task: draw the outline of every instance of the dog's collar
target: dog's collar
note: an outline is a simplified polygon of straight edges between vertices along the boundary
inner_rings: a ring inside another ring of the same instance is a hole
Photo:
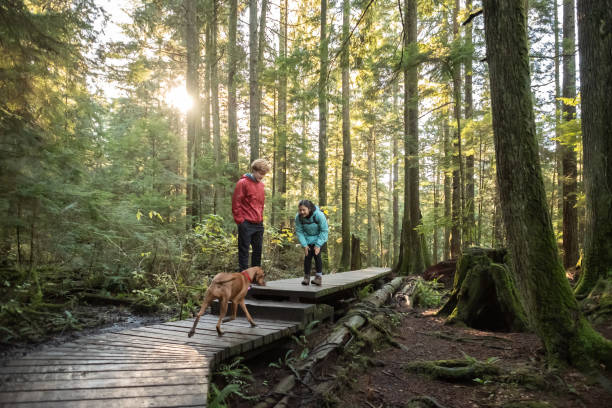
[[[252,280],[249,275],[248,272],[244,271],[241,271],[242,275],[244,275],[249,283],[253,282],[252,281]]]

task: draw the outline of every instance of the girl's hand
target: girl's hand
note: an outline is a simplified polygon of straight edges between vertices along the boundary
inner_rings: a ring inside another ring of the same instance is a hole
[[[304,246],[305,255],[307,256],[309,252],[309,248],[307,245],[305,248]]]
[[[315,247],[314,250],[315,255],[318,255],[320,252],[320,247]]]

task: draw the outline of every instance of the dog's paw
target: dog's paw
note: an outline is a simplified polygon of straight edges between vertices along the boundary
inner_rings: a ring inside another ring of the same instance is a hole
[[[195,333],[195,331],[191,331],[188,333],[188,337],[191,338]]]
[[[257,324],[253,323],[251,323],[251,327],[257,327]]]

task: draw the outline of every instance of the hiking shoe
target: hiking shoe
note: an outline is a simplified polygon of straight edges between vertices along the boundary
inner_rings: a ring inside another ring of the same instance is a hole
[[[302,285],[306,285],[306,286],[310,284],[309,280],[309,276],[305,276],[302,282],[301,283]]]
[[[322,285],[322,277],[317,275],[311,282],[311,283],[315,285],[320,286]]]

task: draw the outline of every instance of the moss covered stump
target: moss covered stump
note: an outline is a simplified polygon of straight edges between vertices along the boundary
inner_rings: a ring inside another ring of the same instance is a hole
[[[507,251],[482,248],[470,248],[465,250],[457,265],[453,288],[449,301],[439,310],[438,315],[447,316],[447,323],[451,324],[456,323],[463,324],[476,329],[499,331],[526,331],[528,327],[526,314],[517,294],[517,289],[505,261]]]

